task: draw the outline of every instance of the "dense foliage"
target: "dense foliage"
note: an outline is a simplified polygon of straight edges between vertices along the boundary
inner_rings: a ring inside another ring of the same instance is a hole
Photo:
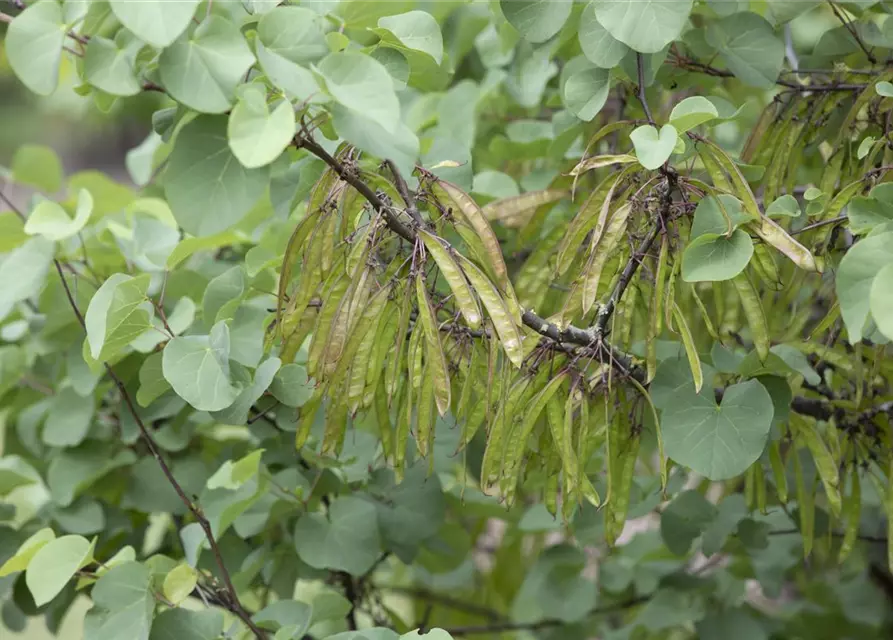
[[[71,90],[102,113],[119,113],[150,93],[158,100],[147,139],[127,155],[128,185],[93,170],[67,175],[51,149],[29,144],[17,149],[3,177],[31,198],[24,207],[3,190],[0,223],[0,592],[3,629],[17,631],[36,615],[53,631],[78,596],[93,602],[84,624],[85,640],[367,639],[529,636],[556,638],[889,638],[893,629],[893,441],[893,20],[891,3],[760,0],[503,0],[499,1],[243,0],[40,0],[5,11],[5,65],[38,96]]]

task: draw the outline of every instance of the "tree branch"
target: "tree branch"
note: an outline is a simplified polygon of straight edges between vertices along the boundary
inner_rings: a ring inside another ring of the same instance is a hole
[[[396,189],[405,203],[407,212],[419,226],[423,225],[423,221],[416,204],[415,198],[408,186],[405,180],[394,163],[390,160],[385,160],[384,163],[388,168],[393,176]]]
[[[642,53],[636,52],[638,90],[637,91],[638,98],[643,108],[646,118],[652,126],[656,126],[655,121],[648,105],[645,92],[644,71],[644,63]]]
[[[209,522],[200,509],[187,495],[175,477],[151,434],[139,415],[135,405],[123,382],[111,366],[104,362],[106,371],[119,391],[130,413],[137,425],[143,440],[168,481],[184,504],[193,515],[205,534],[226,588],[228,604],[227,608],[247,626],[258,640],[264,640],[268,637],[265,632],[258,628],[242,605],[225,564],[219,547],[215,539]],[[80,325],[86,331],[85,318],[79,309],[63,272],[61,263],[55,258],[54,263],[68,301]]]

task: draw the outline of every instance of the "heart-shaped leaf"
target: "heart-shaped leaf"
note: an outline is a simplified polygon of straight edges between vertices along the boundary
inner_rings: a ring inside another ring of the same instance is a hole
[[[52,0],[41,0],[27,8],[10,23],[5,38],[5,53],[10,66],[21,81],[32,91],[41,95],[50,95],[56,89],[66,29],[60,4]]]
[[[545,42],[557,33],[567,20],[570,15],[573,3],[567,0],[500,0],[500,7],[506,19],[521,35],[525,40],[535,43]]]
[[[138,2],[131,0],[110,0],[111,9],[121,23],[141,39],[156,47],[167,47],[185,31],[193,17],[200,0],[142,0]]]
[[[655,53],[660,51],[680,35],[687,22],[692,6],[692,0],[656,0],[640,1],[634,0],[618,1],[598,1],[594,6],[599,23],[616,39],[624,43],[633,50],[644,53]]]
[[[75,217],[71,219],[61,205],[52,200],[42,200],[30,215],[24,227],[24,231],[30,235],[40,235],[52,241],[59,241],[75,235],[85,226],[93,210],[93,198],[86,189],[81,189],[78,194]]]
[[[798,202],[795,197],[789,194],[785,194],[774,200],[766,209],[766,215],[770,217],[799,217],[802,213]]]
[[[571,112],[583,121],[591,121],[599,112],[606,102],[610,87],[610,74],[609,70],[597,67],[588,61],[585,57],[579,56],[568,63],[563,71],[561,85],[563,101]]]
[[[223,321],[213,327],[209,336],[198,336],[176,337],[167,344],[163,353],[162,368],[164,376],[175,392],[195,408],[204,411],[217,411],[228,407],[237,397],[238,391],[229,379],[229,332],[227,326]]]
[[[709,121],[718,118],[719,114],[714,104],[706,98],[699,96],[694,96],[685,99],[676,105],[673,109],[670,116],[670,123],[676,128],[679,133],[683,133]]]
[[[269,164],[279,157],[291,141],[295,133],[295,120],[294,109],[288,101],[282,101],[271,111],[267,103],[265,94],[258,84],[246,88],[230,114],[228,124],[228,139],[230,148],[242,165],[248,168],[255,168]]]
[[[871,290],[875,277],[885,267],[893,262],[893,232],[883,232],[859,241],[846,253],[840,263],[835,283],[842,316],[846,327],[850,343],[855,344],[861,341],[865,323],[869,315]]]
[[[704,234],[713,234],[728,235],[741,224],[749,220],[749,216],[744,212],[742,202],[733,196],[726,194],[721,194],[717,196],[707,196],[699,202],[695,212],[691,230],[691,238],[694,239]]]
[[[717,234],[703,234],[690,243],[683,254],[682,271],[683,280],[687,282],[697,282],[730,280],[743,271],[749,262],[754,252],[753,242],[745,231],[737,228],[730,237]]]
[[[580,18],[580,24],[578,32],[579,43],[582,51],[588,60],[597,66],[606,69],[610,69],[618,65],[629,50],[624,43],[614,38],[597,20],[594,7],[595,2],[591,2],[584,10]]]
[[[375,562],[381,553],[380,540],[375,507],[372,503],[354,496],[336,498],[329,507],[328,517],[319,513],[304,514],[299,520],[295,529],[294,539],[298,554],[303,561],[314,568],[340,570],[356,575],[364,574]]]
[[[653,125],[643,125],[634,130],[630,135],[640,164],[647,169],[654,170],[663,165],[672,154],[678,139],[678,133],[674,125],[666,124],[659,130]]]
[[[717,406],[712,396],[712,389],[705,388],[705,392],[695,394],[693,383],[687,382],[670,400],[662,412],[661,425],[665,452],[671,459],[714,481],[724,480],[741,474],[760,456],[767,440],[774,413],[772,397],[756,379],[726,387],[721,404]]]

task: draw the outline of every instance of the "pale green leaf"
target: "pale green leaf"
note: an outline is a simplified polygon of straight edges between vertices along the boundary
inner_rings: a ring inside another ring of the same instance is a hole
[[[165,378],[177,394],[198,410],[211,411],[224,409],[234,402],[238,394],[229,377],[229,332],[225,323],[221,322],[213,327],[209,336],[176,337],[166,345],[163,354],[162,369]]]
[[[113,12],[120,22],[141,39],[158,48],[169,46],[185,31],[193,17],[200,0],[143,0],[136,2],[129,0],[108,0]]]
[[[155,603],[152,587],[152,575],[147,567],[137,562],[129,562],[113,568],[103,575],[93,588],[92,595],[96,610],[90,612],[97,616],[98,627],[91,637],[96,640],[115,640],[125,638],[129,640],[148,640]]]
[[[67,212],[56,202],[49,200],[41,200],[29,216],[24,228],[25,232],[29,235],[39,235],[51,241],[59,241],[73,236],[82,230],[88,221],[93,209],[93,198],[86,189],[81,189],[78,193],[77,205],[74,219],[70,218]]]
[[[169,384],[164,377],[162,369],[162,353],[153,353],[144,362],[139,371],[139,379],[140,385],[136,397],[138,403],[143,407],[147,407],[155,400],[171,388]]]
[[[335,105],[331,110],[334,117],[334,127],[339,136],[366,152],[383,159],[391,159],[404,175],[411,175],[419,155],[420,142],[417,136],[402,123],[398,123],[396,130],[390,133],[377,122],[355,111]]]
[[[655,53],[660,51],[678,37],[687,23],[692,7],[692,0],[596,0],[594,6],[598,21],[614,38],[624,43],[634,50],[643,53]]]
[[[186,599],[192,592],[195,588],[198,580],[198,575],[196,569],[185,563],[181,563],[167,574],[164,580],[162,590],[165,597],[175,605],[178,605]]]
[[[317,68],[325,83],[328,91],[336,101],[354,114],[359,115],[377,125],[388,134],[398,134],[402,126],[400,122],[400,106],[390,76],[384,67],[369,56],[356,51],[345,51],[330,54],[319,62]]]
[[[299,407],[308,401],[313,394],[314,386],[309,380],[306,369],[303,365],[295,364],[287,364],[279,369],[270,387],[270,391],[275,398],[284,405],[291,407]]]
[[[846,327],[850,344],[856,344],[862,340],[865,323],[869,315],[871,289],[876,275],[885,267],[893,262],[893,232],[886,232],[864,238],[847,251],[840,263],[835,280],[836,290],[843,320]]]
[[[208,113],[223,113],[231,107],[236,88],[255,59],[239,29],[235,24],[217,15],[211,15],[202,22],[191,35],[184,35],[163,51],[159,60],[159,73],[164,86],[176,100],[197,111]]]
[[[535,43],[546,42],[559,31],[570,16],[572,5],[571,0],[500,0],[500,8],[508,21],[521,35],[525,40]]]
[[[0,281],[3,285],[0,289],[0,319],[7,314],[13,304],[37,295],[43,289],[48,271],[53,259],[55,244],[41,237],[36,237],[29,240],[5,256],[0,266]]]
[[[266,100],[265,92],[257,85],[251,85],[244,90],[230,114],[228,122],[228,138],[230,149],[243,166],[250,168],[260,167],[269,164],[279,157],[291,142],[295,134],[295,116],[293,106],[288,101],[281,101],[271,110]]]
[[[707,233],[699,236],[689,243],[683,255],[682,276],[686,282],[700,282],[730,280],[743,271],[749,262],[754,252],[753,243],[746,231],[736,229],[730,237],[723,235]]]
[[[185,126],[178,135],[164,175],[165,192],[176,220],[184,230],[196,236],[210,236],[226,230],[238,223],[255,205],[264,194],[269,181],[268,168],[246,169],[231,152],[227,137],[227,119],[223,117],[204,116],[197,118]],[[169,258],[169,263],[178,254],[179,246]]]
[[[301,65],[314,62],[329,53],[324,34],[325,24],[323,18],[318,13],[303,7],[282,5],[265,14],[258,23],[257,36],[267,51],[293,63]]]
[[[611,69],[618,65],[629,50],[626,45],[613,37],[598,21],[595,11],[596,0],[585,7],[581,16],[578,32],[579,43],[583,53],[589,61],[599,67],[606,69]]]
[[[893,97],[893,83],[886,81],[882,81],[875,84],[875,89],[878,95],[885,97]]]
[[[443,40],[440,28],[436,20],[430,13],[423,11],[409,11],[411,12],[379,18],[378,27],[389,31],[404,47],[428,54],[439,65],[443,59]]]
[[[801,211],[800,206],[795,197],[789,194],[785,194],[775,199],[766,209],[766,215],[770,217],[797,217],[801,215]]]
[[[581,56],[574,59],[567,63],[562,73],[562,97],[565,104],[572,113],[582,120],[591,121],[601,110],[607,99],[610,88],[610,70],[600,68],[592,64],[585,58]]]
[[[11,68],[26,87],[35,93],[48,96],[54,92],[58,83],[60,65],[66,30],[60,5],[54,0],[41,0],[29,6],[11,22],[5,35],[5,45],[6,57]]]
[[[18,487],[32,484],[36,482],[35,476],[36,472],[26,461],[19,456],[15,455],[0,456],[0,496],[5,496]]]
[[[255,623],[261,628],[276,631],[283,629],[289,629],[291,633],[290,637],[302,637],[310,626],[313,612],[312,607],[306,603],[293,600],[281,600],[267,606],[252,617]]]
[[[870,307],[871,315],[880,332],[889,339],[893,341],[893,262],[890,262],[880,269],[872,282],[870,293]]]
[[[202,302],[202,315],[205,326],[209,329],[220,320],[225,319],[218,316],[222,309],[231,301],[241,297],[245,290],[246,284],[243,266],[238,265],[230,268],[211,280],[205,290]]]
[[[270,385],[281,364],[280,360],[274,357],[268,359],[257,368],[252,382],[243,389],[232,404],[223,410],[213,412],[212,416],[217,420],[226,424],[240,425],[247,422],[251,408],[261,397]]]
[[[84,61],[84,77],[88,83],[109,94],[119,96],[132,96],[143,90],[137,79],[134,68],[137,54],[142,47],[142,43],[122,29],[113,40],[94,35],[87,46]]]
[[[694,239],[704,234],[716,234],[725,235],[750,219],[744,211],[742,203],[736,197],[726,194],[721,194],[717,196],[708,196],[700,200],[696,209],[691,229],[691,238]]]
[[[736,76],[749,85],[766,88],[774,86],[784,60],[784,44],[774,33],[770,24],[762,17],[753,13],[739,13],[710,24],[706,33],[707,42],[720,51],[721,57]]]
[[[93,544],[81,536],[67,535],[50,541],[39,549],[28,564],[25,576],[25,581],[37,606],[41,606],[55,598],[79,569],[92,561]]]
[[[51,528],[43,528],[33,534],[21,544],[15,554],[7,560],[0,568],[0,579],[13,573],[26,570],[31,560],[40,549],[47,544],[55,539],[55,534]]]
[[[641,125],[630,134],[640,164],[647,169],[652,170],[659,168],[667,161],[674,151],[678,138],[678,133],[673,125],[665,125],[659,130],[653,125]]]
[[[112,358],[131,342],[148,329],[152,329],[146,294],[150,279],[149,274],[134,277],[124,274],[113,274],[102,285],[93,297],[85,315],[86,328],[91,357],[95,360],[106,361]]]
[[[713,103],[701,96],[693,96],[683,100],[675,105],[670,115],[670,123],[676,128],[678,133],[682,134],[700,125],[719,117],[717,110]]]

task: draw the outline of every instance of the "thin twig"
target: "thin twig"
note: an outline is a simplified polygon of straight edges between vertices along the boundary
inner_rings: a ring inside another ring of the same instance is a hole
[[[645,91],[644,61],[642,53],[637,52],[636,55],[638,83],[638,98],[643,108],[646,117],[650,124],[654,126],[655,122],[647,102]]]
[[[259,640],[264,640],[268,637],[265,632],[258,628],[242,605],[225,564],[219,547],[213,535],[210,523],[204,515],[200,507],[189,498],[173,474],[153,437],[142,420],[126,387],[115,371],[108,363],[104,363],[106,371],[118,389],[130,413],[137,425],[144,442],[161,469],[167,480],[183,503],[193,515],[205,534],[224,582],[228,597],[229,610],[241,620]],[[61,263],[54,258],[54,263],[68,301],[80,325],[86,331],[85,318],[78,307],[64,274]]]
[[[384,164],[388,167],[393,176],[396,189],[406,205],[407,212],[418,225],[423,225],[423,220],[418,210],[414,196],[410,190],[405,180],[395,164],[390,160],[385,160]]]
[[[843,222],[848,219],[848,215],[841,215],[834,218],[823,220],[810,224],[798,229],[790,231],[790,235],[794,235],[818,228]]]

